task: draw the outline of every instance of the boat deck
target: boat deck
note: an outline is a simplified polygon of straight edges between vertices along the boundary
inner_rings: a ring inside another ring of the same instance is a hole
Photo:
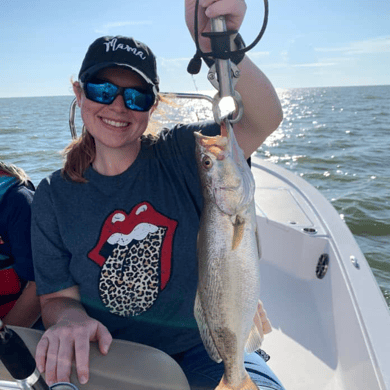
[[[346,225],[328,201],[316,190],[294,174],[258,159],[253,159],[252,171],[256,181],[256,203],[259,231],[262,249],[262,300],[273,326],[273,332],[266,336],[262,347],[271,357],[269,364],[288,390],[390,389],[390,314],[369,266]],[[329,255],[329,268],[321,280],[316,275],[317,265],[322,254]]]

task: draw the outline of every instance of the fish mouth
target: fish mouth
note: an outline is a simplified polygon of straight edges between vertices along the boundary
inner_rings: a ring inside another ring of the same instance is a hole
[[[205,136],[198,132],[195,132],[196,140],[197,144],[203,149],[206,154],[211,154],[215,156],[219,160],[223,160],[228,156],[227,151],[228,142],[227,138],[219,135],[215,136]]]

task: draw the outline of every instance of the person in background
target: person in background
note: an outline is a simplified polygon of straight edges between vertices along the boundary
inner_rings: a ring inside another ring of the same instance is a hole
[[[149,47],[133,38],[117,37],[100,37],[90,45],[73,86],[84,125],[82,135],[67,147],[64,169],[55,172],[40,183],[34,197],[32,219],[32,236],[34,267],[46,330],[37,347],[36,354],[37,367],[45,376],[49,385],[58,381],[69,381],[72,362],[74,358],[80,383],[87,383],[89,376],[89,343],[96,341],[102,354],[107,354],[113,337],[153,346],[173,356],[183,369],[191,385],[214,390],[222,376],[224,366],[212,362],[203,346],[193,312],[197,283],[196,239],[202,205],[202,197],[195,159],[195,130],[207,135],[220,134],[220,127],[212,122],[175,126],[172,130],[165,129],[156,135],[145,135],[152,115],[158,104],[159,80],[156,67],[156,59]],[[237,139],[247,159],[278,126],[282,119],[281,105],[272,84],[246,55],[238,64],[241,74],[236,89],[241,95],[245,108],[244,117],[233,126]],[[210,31],[210,18],[225,15],[228,29],[238,30],[244,18],[247,4],[242,0],[200,0],[199,33]],[[254,353],[248,357],[250,375],[260,388],[283,390],[282,386],[262,358]],[[185,0],[188,29],[194,34],[194,18],[195,0]],[[210,43],[200,35],[200,45],[204,52],[210,52]]]
[[[7,165],[0,160],[0,317],[5,324],[26,327],[30,327],[38,320],[40,313],[40,306],[39,299],[36,294],[36,285],[34,281],[31,247],[30,227],[31,223],[31,207],[34,191],[34,187],[23,170],[11,164]]]

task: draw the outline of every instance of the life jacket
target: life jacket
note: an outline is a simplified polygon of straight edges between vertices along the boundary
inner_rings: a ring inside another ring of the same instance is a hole
[[[13,268],[13,259],[7,255],[1,253],[1,246],[5,243],[0,235],[0,318],[3,318],[13,307],[20,295],[25,284],[19,278]],[[12,188],[19,185],[19,181],[15,178],[0,170],[0,206],[5,194]]]

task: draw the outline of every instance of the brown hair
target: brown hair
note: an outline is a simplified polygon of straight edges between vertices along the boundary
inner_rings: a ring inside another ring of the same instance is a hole
[[[63,151],[63,155],[65,159],[64,166],[62,170],[62,174],[65,175],[75,182],[84,183],[88,181],[84,177],[84,172],[94,160],[96,155],[95,143],[94,139],[84,127],[80,137],[72,141]]]
[[[17,178],[20,182],[22,184],[27,185],[29,178],[28,176],[23,169],[15,166],[16,165],[11,164],[7,164],[2,161],[0,161],[0,171],[2,171],[8,175]]]

